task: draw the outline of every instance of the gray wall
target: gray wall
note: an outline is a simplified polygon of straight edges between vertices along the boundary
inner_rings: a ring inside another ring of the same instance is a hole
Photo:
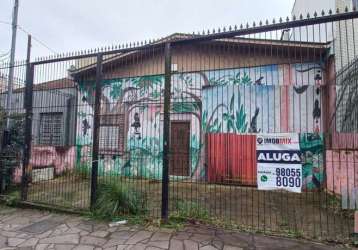
[[[77,93],[76,88],[68,88],[64,89],[61,89],[34,91],[33,96],[33,115],[32,130],[33,144],[39,144],[40,118],[41,113],[63,113],[62,126],[63,136],[61,137],[62,145],[75,145],[75,141],[77,100]],[[25,110],[23,106],[24,98],[24,91],[19,92],[14,92],[12,100],[12,113],[25,113]],[[0,105],[6,109],[6,99],[7,93],[0,94]]]

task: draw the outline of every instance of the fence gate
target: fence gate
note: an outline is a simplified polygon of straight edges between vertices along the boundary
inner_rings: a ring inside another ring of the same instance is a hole
[[[96,209],[98,205],[114,205],[107,200],[123,195],[119,213],[138,214],[166,218],[176,216],[214,222],[249,231],[301,236],[306,238],[349,242],[354,232],[355,211],[357,207],[358,128],[357,65],[358,13],[347,11],[343,13],[326,13],[276,20],[201,32],[197,34],[174,34],[165,38],[97,50],[39,59],[31,63],[21,62],[15,65],[18,86],[14,88],[10,107],[6,104],[8,90],[0,91],[2,131],[6,127],[5,116],[10,118],[8,143],[4,143],[1,153],[1,183],[3,194],[16,193],[16,186],[21,186],[22,199],[28,202],[78,210]],[[2,65],[0,73],[6,73],[10,66]],[[269,165],[271,159],[280,162]],[[296,168],[286,167],[294,162]],[[269,183],[270,174],[274,181]]]

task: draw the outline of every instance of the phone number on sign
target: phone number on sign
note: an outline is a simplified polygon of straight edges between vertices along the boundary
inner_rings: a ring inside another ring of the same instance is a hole
[[[283,168],[276,168],[276,185],[279,187],[301,187],[301,169]]]

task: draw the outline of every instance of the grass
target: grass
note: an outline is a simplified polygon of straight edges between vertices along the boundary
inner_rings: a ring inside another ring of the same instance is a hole
[[[127,219],[128,223],[157,225],[161,227],[178,228],[188,222],[202,222],[220,227],[253,232],[259,230],[267,234],[303,236],[305,238],[316,238],[339,239],[344,242],[349,241],[348,236],[353,230],[353,212],[343,210],[338,206],[340,202],[339,197],[331,196],[323,192],[309,192],[300,194],[272,191],[261,191],[256,188],[214,184],[186,181],[171,181],[169,187],[169,196],[170,218],[168,224],[164,225],[160,222],[161,197],[162,183],[146,179],[113,176],[98,178],[101,198],[106,205],[102,205],[101,212],[97,212],[92,216],[105,217],[107,221]],[[29,201],[79,209],[88,209],[90,197],[90,180],[79,178],[74,175],[70,174],[52,180],[30,185],[29,190]],[[110,195],[100,190],[115,190],[116,195]],[[102,187],[101,184],[117,183],[118,185]],[[134,193],[133,198],[125,197],[130,193]],[[104,200],[110,200],[111,206],[108,202]]]
[[[175,211],[172,215],[172,218],[176,218],[180,219],[191,220],[206,221],[210,220],[210,218],[209,213],[205,207],[200,206],[197,202],[180,200],[176,202],[175,207]]]
[[[99,183],[98,187],[97,200],[94,211],[93,212],[95,217],[99,218],[108,219],[118,218],[121,214],[138,215],[144,215],[148,212],[146,195],[130,185],[116,182],[109,182],[107,183]]]
[[[15,186],[9,186],[4,196],[4,200],[6,205],[9,206],[13,206],[17,205],[17,204],[21,197],[21,195],[19,187]]]

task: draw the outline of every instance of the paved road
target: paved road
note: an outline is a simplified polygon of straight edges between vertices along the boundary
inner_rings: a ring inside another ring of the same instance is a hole
[[[107,224],[93,221],[88,219],[76,216],[59,214],[29,209],[18,209],[5,207],[0,205],[0,249],[62,249],[66,250],[75,249],[141,250],[159,250],[163,249],[186,250],[230,250],[253,249],[288,249],[292,250],[311,249],[319,250],[322,249],[338,249],[330,246],[280,238],[267,237],[260,235],[252,235],[244,233],[231,232],[200,226],[189,226],[184,229],[176,231],[151,227],[145,228],[138,226],[127,226],[127,225],[109,228]]]

